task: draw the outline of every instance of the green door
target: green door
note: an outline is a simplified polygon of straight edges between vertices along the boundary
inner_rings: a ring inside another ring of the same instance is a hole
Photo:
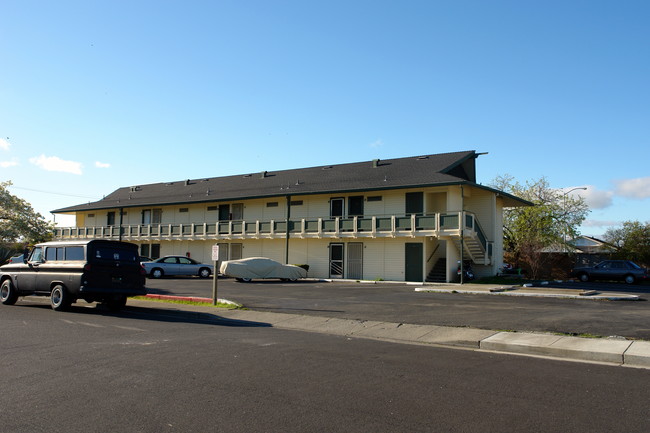
[[[405,243],[405,281],[419,282],[423,281],[423,243]]]

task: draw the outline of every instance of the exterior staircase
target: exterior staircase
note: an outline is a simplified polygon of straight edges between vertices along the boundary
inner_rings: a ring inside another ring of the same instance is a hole
[[[439,258],[436,263],[427,276],[425,280],[427,282],[446,282],[446,258]]]

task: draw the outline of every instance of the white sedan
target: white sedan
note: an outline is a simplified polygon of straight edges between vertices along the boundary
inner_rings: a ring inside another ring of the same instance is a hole
[[[166,256],[155,260],[141,263],[149,277],[154,278],[160,278],[164,276],[193,275],[197,275],[202,278],[207,278],[213,273],[213,265],[203,264],[185,256]]]
[[[233,277],[241,282],[248,282],[254,279],[277,279],[293,281],[307,276],[307,272],[304,268],[293,265],[285,265],[271,259],[260,257],[255,257],[238,260],[224,261],[219,268],[222,275]]]

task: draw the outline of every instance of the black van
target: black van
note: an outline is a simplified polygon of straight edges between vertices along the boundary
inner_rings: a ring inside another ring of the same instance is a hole
[[[125,305],[128,296],[146,295],[145,282],[145,272],[140,263],[137,245],[124,242],[104,240],[48,242],[35,245],[28,258],[21,263],[12,263],[0,267],[0,303],[7,305],[15,304],[19,296],[33,295],[50,296],[52,309],[59,311],[67,309],[71,304],[79,299],[83,299],[89,302],[100,302],[105,304],[112,310],[118,310]]]

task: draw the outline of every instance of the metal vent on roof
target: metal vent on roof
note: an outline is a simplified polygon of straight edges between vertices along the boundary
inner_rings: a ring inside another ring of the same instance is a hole
[[[329,170],[333,168],[332,166],[326,166],[321,168],[323,169],[321,170]]]
[[[429,159],[429,156],[420,156],[415,159],[419,160],[425,160]]]

